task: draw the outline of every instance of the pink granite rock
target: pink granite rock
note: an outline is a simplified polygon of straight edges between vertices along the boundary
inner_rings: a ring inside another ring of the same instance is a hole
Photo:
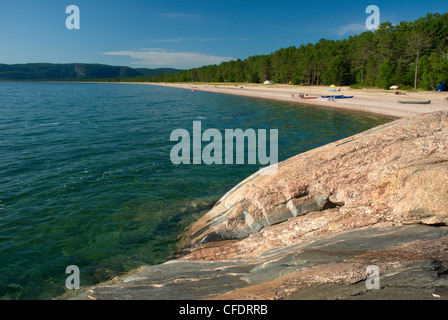
[[[76,297],[78,299],[348,299],[448,299],[448,151],[448,112],[439,112],[396,121],[299,155],[282,162],[274,176],[253,175],[228,192],[211,210],[190,227],[185,240],[190,246],[166,263],[142,268],[121,281],[99,285]],[[373,290],[365,288],[368,277],[367,268],[372,265],[378,268],[381,276],[380,288]]]
[[[448,220],[448,112],[438,112],[396,121],[293,157],[279,164],[276,174],[268,176],[255,173],[224,195],[212,209],[189,228],[185,241],[192,246],[212,241],[228,239],[242,239],[258,233],[253,239],[262,235],[266,242],[281,241],[285,246],[289,238],[294,240],[363,227],[392,226],[410,224],[446,225]],[[260,251],[261,242],[255,240],[254,251]],[[236,249],[235,254],[241,253]]]

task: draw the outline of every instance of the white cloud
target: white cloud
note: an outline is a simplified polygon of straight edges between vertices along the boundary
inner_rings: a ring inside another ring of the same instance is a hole
[[[235,60],[235,58],[229,57],[221,57],[195,52],[173,52],[158,48],[151,48],[139,51],[121,51],[105,52],[101,54],[116,56],[127,56],[134,60],[130,63],[143,65],[149,67],[166,67],[186,69],[191,68],[199,67],[207,65],[218,64],[225,61]]]
[[[365,24],[349,24],[347,25],[340,26],[337,28],[337,32],[339,36],[342,36],[348,34],[354,34],[361,33],[367,31],[369,31],[366,26]]]

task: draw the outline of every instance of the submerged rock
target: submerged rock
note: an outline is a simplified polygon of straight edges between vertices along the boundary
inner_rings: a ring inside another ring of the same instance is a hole
[[[448,112],[438,112],[396,121],[301,154],[280,163],[276,174],[271,176],[256,173],[231,190],[209,211],[188,229],[185,240],[188,245],[177,258],[160,265],[143,268],[126,278],[123,282],[98,286],[77,297],[79,299],[360,299],[448,299],[448,270]],[[379,286],[372,290],[366,284],[369,266],[374,266],[379,272]]]

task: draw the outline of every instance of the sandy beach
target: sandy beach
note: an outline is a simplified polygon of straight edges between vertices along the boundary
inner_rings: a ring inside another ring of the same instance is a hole
[[[406,95],[395,95],[396,90],[366,89],[352,89],[349,87],[336,87],[336,92],[329,91],[329,87],[319,86],[303,86],[274,84],[270,85],[258,84],[244,84],[240,85],[230,84],[217,84],[169,83],[147,83],[153,85],[158,85],[192,90],[212,92],[277,100],[317,106],[349,110],[383,115],[393,117],[400,118],[443,110],[448,110],[448,104],[445,100],[448,96],[448,92],[425,91],[411,92],[398,89],[401,92]],[[397,101],[401,99],[406,100],[418,100],[420,101],[431,100],[431,104],[402,104]],[[338,95],[354,96],[353,98],[347,99],[338,99],[332,100],[321,96]],[[304,94],[310,96],[319,97],[316,99],[300,99],[298,94]]]

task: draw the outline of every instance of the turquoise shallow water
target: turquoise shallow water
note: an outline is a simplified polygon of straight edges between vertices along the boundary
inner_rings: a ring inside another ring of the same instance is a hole
[[[146,264],[161,263],[176,250],[179,237],[186,226],[193,221],[227,191],[246,177],[259,169],[261,165],[173,165],[170,160],[170,150],[177,142],[170,142],[170,134],[174,129],[183,128],[191,132],[193,121],[201,121],[202,129],[215,128],[222,132],[226,129],[279,129],[279,161],[294,155],[365,130],[391,120],[384,117],[340,112],[273,101],[135,84],[18,83],[0,83],[0,299],[49,299],[65,292],[65,267],[77,264],[81,273],[81,286],[86,287]]]

